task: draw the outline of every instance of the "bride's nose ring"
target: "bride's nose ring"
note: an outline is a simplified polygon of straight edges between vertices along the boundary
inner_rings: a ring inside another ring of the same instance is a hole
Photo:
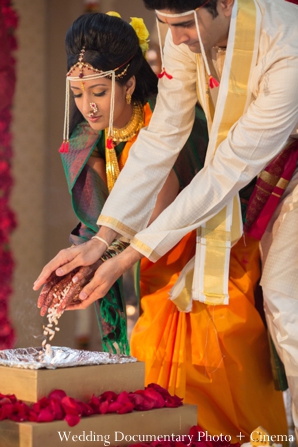
[[[89,117],[93,117],[98,111],[97,105],[93,102],[91,102],[90,104],[90,108],[93,110],[88,114]]]

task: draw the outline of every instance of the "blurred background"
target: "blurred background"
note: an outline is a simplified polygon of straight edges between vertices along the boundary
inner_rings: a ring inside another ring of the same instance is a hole
[[[77,222],[71,207],[70,199],[58,150],[62,140],[65,92],[66,59],[64,52],[64,39],[67,29],[76,18],[83,13],[117,11],[128,22],[132,16],[143,18],[150,32],[150,50],[147,55],[154,69],[159,70],[159,52],[154,13],[146,10],[141,0],[101,0],[95,1],[73,0],[0,0],[3,23],[1,27],[6,29],[9,35],[15,73],[15,88],[12,103],[3,110],[0,118],[5,124],[0,131],[1,160],[5,160],[6,174],[5,199],[3,209],[8,214],[6,235],[0,250],[1,257],[0,288],[0,348],[40,346],[43,339],[41,325],[47,322],[40,317],[36,304],[38,294],[32,290],[32,285],[44,265],[61,249],[69,246],[68,237]],[[59,321],[60,332],[55,336],[54,345],[101,349],[96,321],[92,305],[87,311],[66,312]],[[130,331],[137,316],[136,311],[132,277],[130,272],[125,278]],[[11,137],[8,143],[4,141],[5,135]]]

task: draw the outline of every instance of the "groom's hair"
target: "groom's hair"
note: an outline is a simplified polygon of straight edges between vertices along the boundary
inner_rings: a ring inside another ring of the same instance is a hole
[[[206,4],[206,0],[143,0],[146,8],[150,10],[161,10],[166,9],[174,12],[175,13],[180,13],[185,12],[189,10],[193,10],[203,5],[203,7],[209,11],[213,17],[217,17],[217,0],[210,0]]]

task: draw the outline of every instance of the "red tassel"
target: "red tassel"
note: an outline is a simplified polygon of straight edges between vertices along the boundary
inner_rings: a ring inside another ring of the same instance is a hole
[[[69,147],[69,141],[66,141],[64,140],[61,145],[59,151],[59,153],[68,153]]]
[[[214,87],[218,87],[219,86],[219,82],[212,76],[210,74],[209,79],[209,85],[212,90]]]
[[[172,79],[173,77],[173,76],[165,72],[165,74],[168,79]]]
[[[173,76],[167,73],[164,67],[162,71],[159,75],[158,73],[158,78],[161,78],[165,76],[169,79],[172,79],[173,77]]]
[[[108,138],[107,139],[107,147],[108,149],[112,149],[116,146],[113,144],[113,139],[110,137]]]

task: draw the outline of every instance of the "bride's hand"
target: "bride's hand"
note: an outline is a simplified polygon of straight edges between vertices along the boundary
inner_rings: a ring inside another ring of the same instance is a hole
[[[46,315],[49,307],[53,307],[56,303],[60,303],[56,312],[61,313],[68,306],[79,301],[79,295],[82,289],[90,280],[93,276],[95,271],[102,261],[98,261],[94,265],[79,268],[62,277],[58,277],[54,272],[47,283],[43,286],[37,302],[37,307],[41,309],[39,314],[42,316]],[[73,276],[77,276],[75,282],[73,280]]]
[[[55,273],[58,277],[65,276],[73,270],[78,267],[91,265],[98,261],[105,251],[107,247],[104,243],[96,239],[93,239],[85,243],[76,246],[61,250],[42,270],[38,278],[34,283],[33,290],[38,290],[43,285],[49,282],[52,274]]]

